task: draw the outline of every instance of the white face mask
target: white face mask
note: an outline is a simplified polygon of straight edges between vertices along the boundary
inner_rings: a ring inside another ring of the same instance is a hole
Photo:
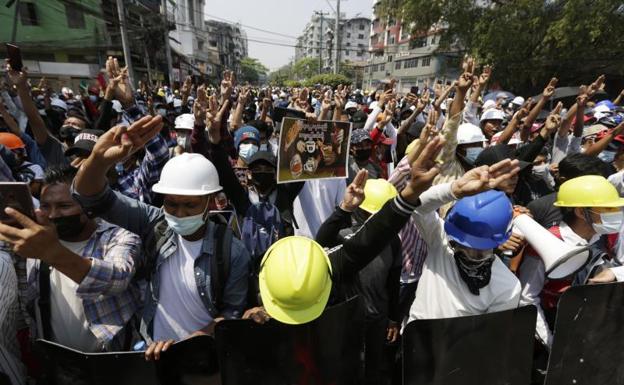
[[[191,216],[183,217],[178,217],[168,213],[164,210],[163,210],[166,222],[172,230],[176,233],[181,236],[186,236],[191,235],[197,231],[206,221],[205,215],[208,207],[207,205],[203,212],[199,214]]]
[[[239,144],[239,155],[242,159],[246,161],[250,159],[258,150],[258,146],[254,144],[250,143]]]
[[[623,222],[624,218],[624,214],[621,210],[617,212],[599,213],[600,217],[602,223],[598,224],[596,223],[592,223],[592,227],[596,233],[601,234],[613,234],[619,232]]]
[[[546,179],[549,173],[548,165],[547,164],[543,164],[541,165],[536,165],[532,167],[532,172],[536,177]]]

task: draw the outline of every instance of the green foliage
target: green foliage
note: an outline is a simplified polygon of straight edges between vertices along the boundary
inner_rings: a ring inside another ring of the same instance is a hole
[[[255,58],[246,57],[241,60],[240,64],[242,81],[244,82],[248,82],[252,84],[257,84],[260,78],[268,73],[268,69],[261,63]]]
[[[283,86],[287,80],[292,79],[293,75],[292,64],[288,64],[281,67],[277,70],[269,74],[268,79],[270,85],[275,86]]]
[[[320,75],[316,75],[302,82],[302,85],[308,87],[312,87],[317,84],[328,85],[334,88],[341,84],[346,85],[351,84],[352,80],[341,74],[322,74]]]
[[[540,90],[552,75],[560,77],[560,85],[590,83],[599,73],[620,76],[624,73],[624,63],[620,59],[624,51],[624,6],[620,0],[502,0],[492,1],[489,7],[477,7],[475,0],[381,0],[377,7],[382,18],[390,16],[403,19],[404,24],[412,23],[412,33],[418,34],[429,31],[432,26],[447,29],[440,44],[443,49],[452,46],[464,47],[467,52],[476,56],[480,62],[494,65],[493,80],[499,81],[504,88],[522,92]]]
[[[295,80],[285,80],[282,85],[284,85],[287,87],[301,87],[302,83],[301,81]]]
[[[294,77],[299,80],[309,78],[319,73],[319,62],[318,58],[309,57],[311,58],[304,58],[294,63],[292,69]]]

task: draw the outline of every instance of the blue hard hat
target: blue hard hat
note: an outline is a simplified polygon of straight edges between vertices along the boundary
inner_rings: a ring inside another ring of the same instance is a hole
[[[612,101],[610,100],[603,100],[597,103],[596,102],[596,107],[604,105],[606,106],[612,111],[616,109],[616,107]]]
[[[444,227],[449,239],[469,248],[480,250],[492,249],[507,241],[511,235],[511,227],[513,215],[512,203],[502,191],[490,190],[479,194],[460,199],[452,208],[447,215]]]

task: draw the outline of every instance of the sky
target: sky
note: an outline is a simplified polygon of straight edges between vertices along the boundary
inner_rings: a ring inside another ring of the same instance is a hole
[[[226,19],[221,21],[240,22],[248,36],[249,56],[257,59],[272,71],[287,63],[294,57],[296,42],[294,38],[301,34],[314,11],[330,12],[329,17],[334,18],[335,14],[336,0],[206,0],[205,19]],[[341,13],[346,13],[346,17],[352,17],[359,13],[360,16],[371,17],[373,0],[341,0]],[[269,31],[274,33],[263,32],[249,27]],[[261,43],[257,41],[271,42],[276,44]],[[277,45],[275,44],[290,45],[290,47]]]

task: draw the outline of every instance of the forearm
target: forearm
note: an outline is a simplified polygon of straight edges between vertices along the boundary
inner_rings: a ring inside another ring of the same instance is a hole
[[[525,119],[525,123],[524,123],[526,127],[531,127],[539,115],[540,112],[543,108],[547,100],[546,98],[542,97],[531,110]]]
[[[21,84],[18,88],[18,94],[24,108],[24,111],[27,116],[34,136],[36,141],[40,146],[44,144],[49,134],[47,128],[38,111],[29,93],[27,86]]]
[[[339,121],[344,119],[342,119],[343,115],[343,109],[342,107],[336,106],[334,109],[333,120],[335,121]]]
[[[331,248],[336,246],[342,242],[340,242],[339,231],[345,228],[351,227],[351,212],[347,212],[338,206],[331,216],[325,220],[318,230],[316,237],[316,241],[322,246],[326,248]]]
[[[42,257],[42,261],[53,267],[72,280],[77,283],[80,284],[87,275],[91,269],[92,263],[90,259],[81,257],[58,243],[55,245],[51,245],[50,256]]]
[[[449,87],[434,101],[433,105],[434,109],[439,110],[443,101],[447,99],[451,92],[453,87]],[[462,94],[462,107],[460,108],[460,112],[463,108],[463,105],[465,97],[465,93],[463,91]],[[456,94],[456,99],[457,97],[457,92]]]
[[[475,103],[479,102],[478,101],[482,91],[483,91],[483,86],[479,83],[476,90],[470,94],[470,102]]]
[[[318,117],[318,120],[322,121],[324,120],[328,120],[329,112],[330,112],[329,109],[321,109],[320,113]]]
[[[3,109],[3,110],[0,111],[0,115],[3,119],[11,132],[15,135],[20,136],[21,131],[16,121],[11,114],[7,111]]]
[[[571,110],[575,108],[576,106],[575,116],[576,116],[574,128],[574,136],[577,137],[582,137],[584,125],[584,113],[583,109],[579,108],[577,104],[575,104],[571,109]],[[565,121],[562,123],[562,127],[564,125]]]
[[[454,116],[462,112],[464,108],[465,104],[465,91],[458,88],[455,94],[453,101],[449,110],[449,114],[450,116]],[[445,94],[448,96],[448,93]],[[448,92],[450,93],[450,89]]]
[[[74,185],[77,193],[83,196],[94,196],[103,192],[108,184],[106,174],[110,166],[100,162],[92,156],[91,156],[81,165],[74,180]]]
[[[402,122],[398,130],[397,135],[401,134],[409,128],[413,123],[417,116],[421,114],[422,113],[422,109],[417,108],[408,118]]]
[[[224,192],[233,205],[239,215],[244,216],[251,203],[248,194],[241,185],[229,162],[227,155],[222,145],[209,145],[210,151],[210,159],[213,163],[217,171],[218,176]]]
[[[512,119],[511,121],[503,131],[499,137],[497,144],[507,144],[512,137],[516,130],[516,128],[518,124],[517,119]]]
[[[99,130],[106,131],[110,129],[111,116],[112,112],[112,102],[105,99],[101,105],[101,112],[99,117],[96,123],[96,129]]]
[[[368,117],[364,127],[362,127],[368,131],[372,130],[376,121],[377,116],[382,112],[381,106],[376,106],[373,110]]]
[[[596,156],[604,150],[606,149],[609,144],[613,139],[616,135],[614,135],[614,131],[612,131],[600,140],[599,141],[594,143],[587,148],[586,147],[585,153],[586,155],[595,156]]]
[[[240,101],[237,105],[235,110],[232,116],[232,121],[230,125],[230,132],[234,132],[242,126],[242,118],[244,106]]]

